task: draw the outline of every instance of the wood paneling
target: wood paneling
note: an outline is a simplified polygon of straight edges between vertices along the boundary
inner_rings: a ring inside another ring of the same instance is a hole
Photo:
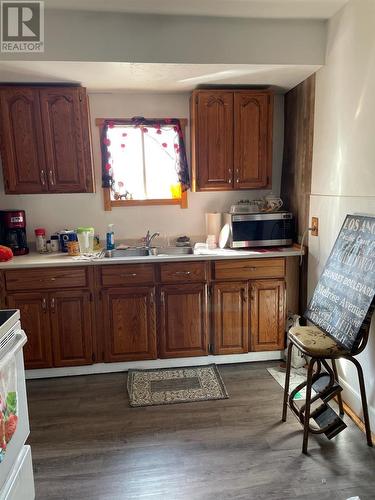
[[[160,339],[160,358],[208,355],[208,345],[207,330],[208,326],[207,289],[207,285],[203,284],[192,284],[188,283],[181,285],[166,285],[161,287],[160,292],[160,326],[159,331]]]
[[[285,345],[285,282],[282,280],[262,280],[251,282],[251,304],[250,308],[251,312],[251,343],[252,351],[258,351],[279,350],[284,349]]]
[[[65,267],[61,268],[49,268],[37,269],[39,268],[5,271],[5,280],[7,290],[39,290],[65,288],[84,288],[88,286],[88,267]]]
[[[304,232],[309,226],[309,205],[310,201],[314,122],[315,84],[315,74],[307,79],[287,93],[285,97],[284,148],[281,188],[281,196],[284,201],[284,207],[295,215],[297,232],[300,240]],[[295,310],[293,312],[302,314],[305,310],[307,299],[307,252],[300,273],[300,294],[299,311]]]
[[[105,361],[111,362],[150,359],[154,359],[157,357],[156,334],[156,330],[155,291],[154,287],[124,287],[109,289],[103,292],[105,351]]]
[[[168,263],[164,263],[160,264],[160,276],[161,282],[166,283],[178,283],[201,282],[206,281],[206,263],[202,261],[203,262],[188,262],[184,262]]]
[[[23,350],[26,369],[48,368],[53,366],[52,349],[51,342],[48,307],[48,295],[36,292],[29,292],[27,293],[13,293],[7,295],[7,306],[10,308],[19,309],[21,315],[22,327],[27,336],[27,341]]]
[[[270,183],[272,168],[272,107],[270,103],[271,95],[262,93],[254,92],[242,92],[234,93],[234,189],[266,188]]]
[[[197,190],[227,190],[232,188],[233,184],[233,93],[226,91],[197,91],[193,96],[194,116],[192,121],[197,129],[192,130],[192,139],[195,143],[196,156],[199,167],[195,173],[194,178]]]
[[[215,261],[214,266],[214,276],[216,280],[229,279],[227,280],[244,279],[273,278],[282,278],[285,274],[285,263],[284,258],[264,258],[262,259],[249,259],[231,260]]]
[[[248,291],[248,281],[241,282],[232,282],[216,283],[213,287],[213,300],[212,309],[214,332],[214,354],[229,354],[246,353],[249,349],[249,323],[248,318],[249,314]]]
[[[51,327],[53,350],[54,366],[75,366],[89,364],[93,363],[92,329],[90,296],[89,292],[74,290],[65,290],[52,293],[49,296],[49,306],[51,321]]]
[[[0,98],[1,108],[0,112],[1,120],[1,147],[5,192],[10,194],[17,193],[40,193],[48,189],[45,165],[44,147],[40,111],[39,94],[31,89],[22,87],[6,88],[0,92]]]
[[[146,284],[153,283],[154,279],[154,266],[151,264],[126,264],[124,265],[110,265],[101,267],[101,282],[104,287],[109,286]]]

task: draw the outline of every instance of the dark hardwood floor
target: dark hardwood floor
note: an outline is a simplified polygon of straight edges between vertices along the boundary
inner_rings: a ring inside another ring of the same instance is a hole
[[[301,455],[302,435],[301,426],[289,412],[287,423],[280,423],[282,389],[265,369],[275,363],[265,363],[219,366],[231,399],[225,400],[142,408],[129,408],[127,398],[125,373],[28,381],[27,385],[31,426],[30,443],[32,447],[37,499],[93,499],[164,499],[171,500],[252,499],[266,500],[296,499],[343,500],[357,495],[363,500],[375,498],[375,450],[367,447],[364,436],[347,416],[348,428],[330,442],[324,437],[310,437],[309,456]]]

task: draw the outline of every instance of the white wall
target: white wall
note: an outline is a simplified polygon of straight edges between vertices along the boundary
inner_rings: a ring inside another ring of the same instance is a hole
[[[90,108],[92,124],[93,151],[97,190],[96,194],[4,195],[2,174],[0,177],[0,208],[5,209],[17,208],[26,210],[28,235],[29,242],[34,240],[33,229],[38,226],[45,227],[48,235],[63,228],[74,228],[78,226],[93,225],[102,238],[105,234],[108,223],[114,223],[117,239],[144,237],[147,230],[158,231],[163,235],[173,236],[185,234],[193,236],[203,235],[205,231],[204,213],[208,211],[226,211],[234,201],[245,198],[257,198],[270,191],[250,191],[206,193],[188,193],[188,209],[182,209],[177,206],[123,207],[115,208],[110,212],[104,212],[101,185],[101,166],[99,132],[95,124],[95,117],[122,117],[143,116],[147,117],[170,116],[181,118],[189,118],[189,94],[164,95],[92,93],[90,97]],[[278,195],[280,191],[281,168],[283,145],[283,96],[276,96],[274,116],[273,175],[273,192]],[[186,139],[187,150],[189,154],[189,135]]]
[[[124,62],[175,63],[240,63],[263,64],[324,64],[326,24],[323,20],[224,18],[189,16],[145,15],[99,12],[86,12],[63,10],[50,10],[46,5],[45,14],[45,52],[22,54],[0,53],[0,60],[25,60]]]
[[[371,0],[351,0],[329,23],[326,62],[326,66],[318,71],[316,81],[315,123],[312,180],[312,193],[310,205],[310,215],[319,217],[320,237],[309,237],[309,294],[314,288],[346,214],[356,212],[375,214],[375,142],[374,127],[375,105],[375,2]],[[371,410],[372,427],[375,432],[375,321],[373,321],[369,344],[359,358],[365,372],[368,399]],[[357,414],[361,415],[361,407],[356,372],[348,362],[340,362],[340,374],[344,382],[344,397]]]

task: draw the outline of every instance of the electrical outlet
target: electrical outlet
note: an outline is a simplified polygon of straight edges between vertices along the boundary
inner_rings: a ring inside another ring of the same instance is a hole
[[[314,236],[318,236],[319,232],[319,219],[316,217],[312,217],[311,228],[312,226],[311,235]]]

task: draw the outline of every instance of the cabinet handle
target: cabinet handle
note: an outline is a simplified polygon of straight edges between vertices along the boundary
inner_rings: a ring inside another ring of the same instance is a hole
[[[54,312],[55,310],[55,300],[52,296],[50,303],[51,310]]]
[[[49,174],[50,184],[53,186],[55,184],[54,180],[53,171],[51,170],[49,170]]]
[[[189,275],[192,273],[189,271],[177,271],[173,273],[176,275]]]
[[[120,277],[133,277],[137,276],[137,273],[124,273],[120,274]]]
[[[165,302],[165,292],[163,291],[161,291],[161,297],[160,295],[161,303],[163,306]]]
[[[236,183],[239,183],[240,181],[240,179],[238,177],[236,180]]]
[[[246,290],[243,288],[241,289],[242,293],[242,298],[243,302],[247,302]]]
[[[40,172],[40,178],[42,186],[44,187],[46,184],[45,171],[42,169]]]
[[[150,302],[152,306],[154,303],[154,293],[152,290],[150,293]]]
[[[42,309],[45,313],[47,309],[47,307],[46,298],[44,297],[43,296],[42,303]]]

